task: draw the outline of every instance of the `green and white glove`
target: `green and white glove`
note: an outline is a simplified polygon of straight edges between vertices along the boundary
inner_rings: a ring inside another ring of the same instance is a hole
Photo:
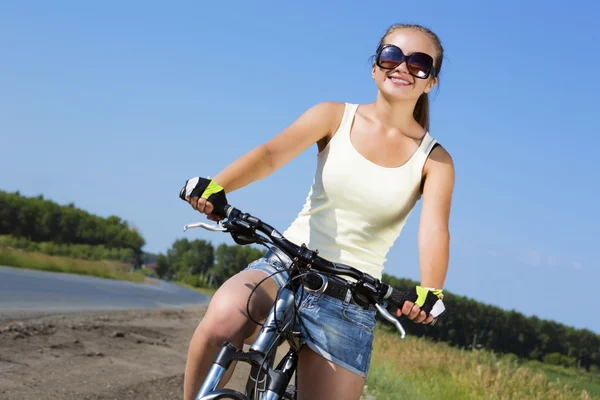
[[[410,289],[405,299],[419,306],[421,310],[425,312],[427,316],[431,315],[435,320],[441,316],[446,310],[443,300],[443,294],[441,289],[427,288],[417,286]]]
[[[213,213],[221,217],[226,217],[226,207],[228,203],[225,193],[224,188],[209,178],[195,177],[187,180],[186,183],[179,193],[180,198],[185,201],[189,198],[204,198],[214,206]]]

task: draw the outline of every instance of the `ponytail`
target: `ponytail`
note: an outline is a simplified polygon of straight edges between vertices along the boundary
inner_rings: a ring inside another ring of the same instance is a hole
[[[424,128],[427,133],[430,127],[429,124],[429,99],[427,93],[423,93],[418,99],[413,112],[413,116],[416,121]]]

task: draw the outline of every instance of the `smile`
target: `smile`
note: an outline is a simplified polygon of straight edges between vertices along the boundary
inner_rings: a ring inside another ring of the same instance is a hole
[[[389,77],[388,77],[394,84],[404,86],[408,86],[412,84],[412,83],[405,79],[399,77],[393,76]]]

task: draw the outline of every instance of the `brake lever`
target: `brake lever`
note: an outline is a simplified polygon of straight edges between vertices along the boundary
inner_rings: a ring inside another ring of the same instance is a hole
[[[210,224],[202,222],[188,224],[184,226],[183,230],[184,232],[192,228],[201,228],[214,232],[227,232],[227,228],[223,226],[221,221],[220,221],[216,224]]]
[[[383,317],[390,322],[395,325],[395,326],[400,332],[401,338],[404,339],[406,335],[406,333],[404,329],[398,320],[398,319],[394,318],[386,309],[382,307],[378,304],[374,304],[376,308]]]

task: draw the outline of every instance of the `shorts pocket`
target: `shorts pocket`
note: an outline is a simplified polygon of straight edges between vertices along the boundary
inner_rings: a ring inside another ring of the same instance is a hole
[[[350,304],[343,307],[342,314],[345,320],[363,328],[368,331],[373,331],[376,325],[375,311],[369,311],[362,308],[362,307]]]
[[[320,295],[311,294],[311,293],[304,292],[304,294],[298,293],[297,294],[299,298],[301,294],[303,298],[300,308],[300,310],[311,310],[315,308],[318,304],[321,297]]]

